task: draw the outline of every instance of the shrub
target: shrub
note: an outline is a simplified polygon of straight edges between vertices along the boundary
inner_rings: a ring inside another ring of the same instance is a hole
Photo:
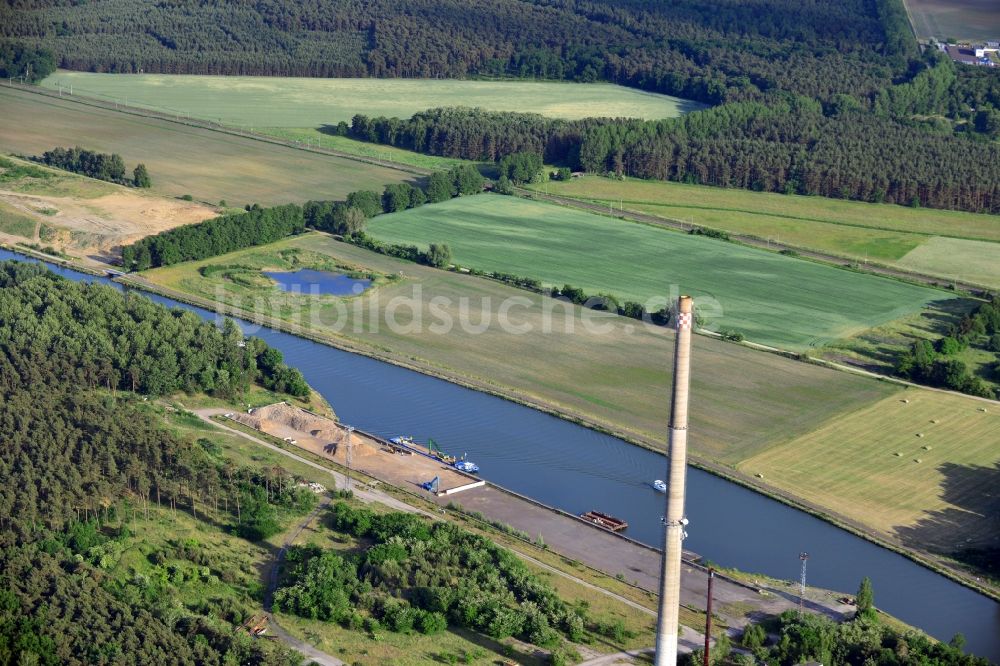
[[[421,634],[430,635],[442,632],[446,629],[448,625],[446,617],[441,612],[425,611],[419,611],[417,616],[416,627]]]

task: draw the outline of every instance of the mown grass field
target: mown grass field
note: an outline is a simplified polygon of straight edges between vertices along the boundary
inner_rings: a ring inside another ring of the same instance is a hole
[[[958,279],[970,280],[976,283],[994,287],[1000,287],[1000,244],[949,238],[934,237],[929,239],[901,258],[896,264],[914,271],[941,275]]]
[[[477,380],[526,400],[542,403],[612,430],[653,443],[663,442],[663,417],[668,407],[673,334],[662,327],[647,327],[627,319],[561,305],[552,299],[475,277],[433,269],[375,254],[314,232],[268,246],[143,273],[150,281],[199,297],[245,307],[345,343],[379,351],[437,373]],[[693,375],[692,446],[699,456],[732,464],[774,443],[807,432],[839,413],[855,410],[896,390],[892,386],[698,336],[694,343],[699,372]],[[386,275],[402,274],[406,277],[346,301],[333,297],[312,298],[250,283],[249,287],[225,279],[221,272],[203,278],[198,268],[207,265],[283,266],[282,251],[294,250],[331,256],[337,263]],[[507,329],[498,320],[503,303],[510,303]],[[399,329],[388,326],[386,311],[391,311]],[[448,329],[437,326],[445,317],[454,324]],[[423,317],[418,327],[415,312],[412,303]]]
[[[791,350],[801,350],[856,333],[920,309],[933,301],[947,299],[947,293],[758,250],[706,237],[693,236],[529,200],[493,195],[460,198],[372,219],[368,234],[390,243],[411,243],[426,247],[430,242],[449,243],[454,261],[460,265],[536,278],[545,284],[559,286],[568,283],[590,294],[607,293],[623,299],[662,308],[670,292],[693,294],[711,328],[740,330],[750,340]]]
[[[919,37],[924,38],[932,37],[942,40],[950,38],[974,40],[994,40],[1000,38],[1000,12],[997,12],[997,4],[992,0],[905,0],[905,5]]]
[[[1000,513],[1000,414],[994,405],[954,395],[913,388],[884,399],[854,413],[837,417],[814,431],[763,452],[739,464],[738,469],[749,474],[764,474],[764,482],[813,500],[837,512],[902,540],[908,546],[947,552],[963,548],[1000,547],[997,517]]]
[[[656,118],[672,117],[704,106],[694,102],[604,83],[576,83],[515,80],[353,79],[145,74],[127,75],[60,71],[41,82],[44,87],[68,90],[71,84],[75,93],[112,101],[129,99],[127,104],[235,125],[258,127],[314,127],[346,121],[358,113],[406,118],[425,109],[446,106],[468,106],[500,111],[534,112],[553,117],[572,119],[597,116]]]
[[[862,262],[869,260],[940,276],[947,279],[962,279],[990,286],[1000,286],[1000,261],[963,262],[963,254],[978,257],[1000,257],[1000,216],[857,202],[816,197],[792,196],[674,183],[632,180],[621,182],[599,177],[588,176],[577,180],[536,185],[535,189],[642,213],[752,236],[857,259]],[[939,249],[925,250],[924,245]]]
[[[146,163],[154,183],[153,192],[167,196],[192,195],[195,199],[215,203],[225,199],[228,204],[239,206],[253,202],[268,205],[305,201],[309,199],[338,199],[352,191],[365,188],[381,190],[384,184],[412,179],[411,175],[401,171],[266,143],[242,137],[121,113],[7,88],[0,89],[0,117],[18,120],[0,124],[0,150],[25,154],[39,154],[54,147],[79,145],[88,149],[121,154],[129,168],[140,162]]]

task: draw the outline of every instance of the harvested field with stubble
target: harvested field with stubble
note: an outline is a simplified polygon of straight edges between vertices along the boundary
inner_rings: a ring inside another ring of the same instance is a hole
[[[870,526],[912,548],[947,553],[966,548],[1000,548],[1000,407],[993,403],[922,389],[910,389],[848,414],[839,415],[812,432],[761,452],[736,466],[747,475],[763,474],[763,482],[820,504],[841,515]]]
[[[216,299],[300,326],[313,333],[353,347],[366,348],[443,376],[469,379],[658,446],[663,442],[663,417],[668,407],[673,333],[666,328],[642,325],[632,320],[562,304],[552,299],[481,278],[429,268],[367,251],[312,232],[267,246],[147,272],[142,276],[159,285],[212,301]],[[841,412],[856,410],[897,390],[890,385],[698,336],[694,344],[699,371],[693,378],[693,448],[698,456],[731,464],[784,439],[804,434]],[[404,279],[380,285],[351,300],[287,293],[269,285],[247,287],[229,282],[221,271],[202,275],[200,269],[207,265],[281,266],[282,252],[295,249],[329,255],[338,264],[385,275],[402,274]],[[500,323],[499,311],[507,306],[507,326]],[[386,325],[390,315],[396,326]]]
[[[1000,39],[1000,15],[995,0],[903,0],[918,36],[922,38],[935,38],[942,40],[953,38],[963,40],[993,40]]]
[[[153,181],[153,192],[173,198],[189,194],[197,200],[214,204],[224,199],[229,205],[301,203],[310,199],[343,199],[349,192],[361,189],[381,190],[385,184],[412,180],[412,174],[394,169],[343,158],[309,152],[225,133],[124,113],[10,88],[2,88],[0,92],[0,117],[18,119],[17,123],[0,123],[0,150],[24,154],[40,154],[55,147],[80,146],[91,150],[120,153],[130,168],[139,162],[145,163]]]

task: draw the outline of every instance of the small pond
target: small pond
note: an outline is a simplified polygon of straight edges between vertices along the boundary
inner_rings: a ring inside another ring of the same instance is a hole
[[[263,274],[276,281],[278,285],[283,291],[301,293],[309,295],[320,294],[343,296],[357,295],[362,293],[371,286],[371,279],[353,278],[347,275],[310,269],[302,269],[292,272],[263,271]]]

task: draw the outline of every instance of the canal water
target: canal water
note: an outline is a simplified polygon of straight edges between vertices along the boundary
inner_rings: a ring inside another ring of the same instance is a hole
[[[370,287],[371,279],[353,278],[347,275],[310,269],[302,269],[293,272],[264,271],[263,274],[274,280],[283,291],[307,294],[321,294],[342,296],[360,294]]]
[[[282,351],[287,363],[301,369],[308,382],[328,399],[344,422],[384,436],[411,435],[421,442],[432,436],[448,453],[462,455],[480,465],[483,478],[575,514],[594,508],[628,520],[630,537],[659,546],[664,496],[650,488],[651,480],[666,477],[664,456],[513,403],[362,356],[355,355],[274,330],[244,324],[247,331]],[[793,580],[799,578],[799,552],[809,552],[808,583],[852,593],[863,576],[871,576],[878,606],[944,641],[960,631],[967,637],[967,649],[1000,664],[1000,604],[906,559],[807,514],[702,471],[691,469],[688,475],[688,537],[684,546],[719,564]],[[157,302],[191,309],[207,319],[216,319],[216,314],[151,295]],[[96,279],[77,272],[53,268],[70,279]],[[0,259],[24,257],[0,250]]]

